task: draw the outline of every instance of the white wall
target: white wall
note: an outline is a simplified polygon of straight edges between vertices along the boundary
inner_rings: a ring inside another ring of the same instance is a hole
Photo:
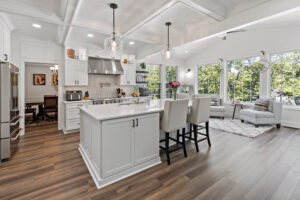
[[[52,78],[53,73],[51,71],[49,67],[54,65],[38,65],[26,64],[25,67],[25,102],[32,102],[43,101],[44,97],[44,95],[57,95],[57,92],[54,85],[53,84],[53,76]],[[33,74],[45,74],[46,76],[46,81],[45,85],[34,85],[33,82]]]

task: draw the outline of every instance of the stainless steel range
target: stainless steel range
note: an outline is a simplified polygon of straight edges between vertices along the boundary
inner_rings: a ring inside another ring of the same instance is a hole
[[[10,158],[15,151],[18,143],[21,130],[19,124],[21,117],[19,114],[18,101],[18,85],[19,69],[15,66],[9,63],[5,62],[0,62],[0,95],[1,93],[0,100],[0,159],[0,163],[4,159]]]

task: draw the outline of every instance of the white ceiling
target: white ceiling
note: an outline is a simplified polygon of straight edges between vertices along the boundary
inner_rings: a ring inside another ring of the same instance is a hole
[[[277,0],[125,0],[114,0],[113,2],[118,4],[118,8],[116,11],[116,33],[124,39],[124,51],[127,53],[133,53],[140,57],[160,51],[165,48],[167,36],[165,22],[169,21],[173,23],[170,29],[170,42],[176,55],[181,58],[185,58],[196,51],[203,50],[209,46],[213,45],[221,39],[219,38],[212,38],[206,41],[202,41],[203,39],[210,38],[210,35],[233,29],[241,25],[255,21],[262,17],[271,15],[288,10],[292,8],[300,5],[298,0],[281,1]],[[75,42],[79,41],[95,47],[103,47],[103,42],[105,38],[109,37],[112,31],[112,9],[107,5],[113,1],[105,0],[0,0],[0,12],[4,13],[15,27],[13,35],[21,35],[30,36],[46,40],[51,40],[61,44]],[[283,25],[291,25],[298,24],[299,14],[272,22],[266,26],[276,26],[277,23]],[[41,29],[34,29],[30,24],[37,23],[43,26]],[[95,37],[91,38],[86,37],[88,33],[92,33]],[[136,45],[129,45],[129,41],[134,41]],[[190,53],[185,53],[187,49]]]

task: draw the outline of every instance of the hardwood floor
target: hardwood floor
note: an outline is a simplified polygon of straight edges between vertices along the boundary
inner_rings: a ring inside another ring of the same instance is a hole
[[[300,199],[300,130],[285,128],[277,129],[253,139],[235,135],[211,129],[211,136],[212,146],[209,150],[207,143],[203,142],[199,144],[200,153],[196,153],[194,144],[188,142],[188,157],[184,158],[182,151],[171,154],[171,166],[166,165],[164,153],[162,155],[163,163],[159,165],[107,187],[98,191],[78,151],[79,133],[64,135],[56,130],[56,125],[49,125],[40,127],[31,127],[26,129],[26,134],[19,143],[19,149],[13,158],[0,164],[0,199],[99,199],[103,200],[120,199],[132,200],[137,199],[167,199],[176,200],[203,199],[208,200],[212,199],[237,200],[247,199],[256,200],[264,199],[281,200],[288,199],[295,200]]]

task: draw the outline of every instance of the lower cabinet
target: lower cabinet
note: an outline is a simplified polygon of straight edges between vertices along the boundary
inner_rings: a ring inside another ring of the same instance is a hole
[[[115,174],[133,167],[159,157],[159,117],[158,112],[154,114],[141,115],[134,117],[124,118],[120,119],[104,121],[102,125],[102,139],[101,143],[102,149],[102,175],[104,178]]]

